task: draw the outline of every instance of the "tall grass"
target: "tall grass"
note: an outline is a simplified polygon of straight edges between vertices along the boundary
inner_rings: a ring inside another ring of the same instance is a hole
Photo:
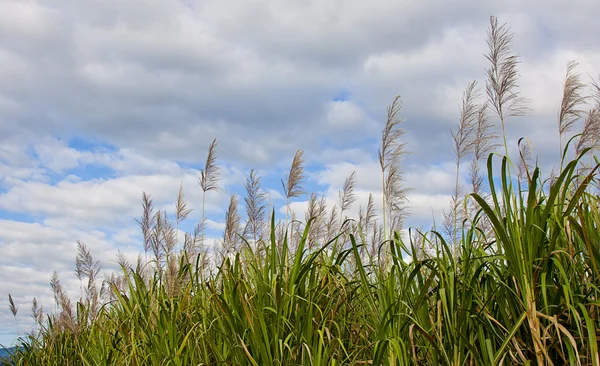
[[[504,127],[506,117],[523,113],[522,99],[510,89],[516,87],[516,61],[506,47],[512,38],[506,25],[500,27],[492,17],[489,39],[491,49],[487,88],[489,104],[474,105],[475,83],[468,86],[458,129],[454,131],[457,179],[451,204],[449,235],[412,229],[406,240],[398,232],[406,208],[399,161],[404,149],[399,124],[400,99],[396,98],[390,107],[379,153],[382,176],[382,210],[377,212],[372,194],[356,220],[344,216],[354,201],[354,172],[339,194],[339,211],[312,193],[305,222],[278,223],[272,210],[266,223],[264,199],[260,189],[260,178],[251,170],[246,186],[247,224],[242,225],[235,196],[230,200],[221,256],[214,269],[207,264],[202,225],[184,238],[184,249],[176,250],[178,226],[189,214],[180,190],[175,221],[154,208],[149,195],[143,194],[143,214],[140,223],[146,252],[152,251],[152,257],[133,266],[121,258],[122,274],[105,280],[100,292],[95,291],[98,266],[88,249],[80,243],[77,267],[82,283],[82,296],[73,307],[56,275],[51,279],[57,308],[43,321],[36,302],[33,311],[39,329],[21,340],[22,349],[12,358],[17,365],[398,365],[600,365],[600,201],[598,181],[599,160],[592,158],[598,134],[599,99],[586,115],[574,107],[582,104],[578,79],[574,79],[573,63],[568,65],[567,81],[559,119],[559,141],[564,141],[561,168],[555,176],[544,176],[538,166],[527,168],[526,180],[513,177],[509,156],[492,153],[495,136],[487,112],[490,103],[501,121],[505,152],[509,151]],[[289,212],[289,199],[304,194],[302,151],[297,152],[289,174],[282,182]],[[216,187],[215,141],[200,182],[204,193]],[[472,157],[469,173],[473,194],[461,195],[458,182],[461,160]],[[579,116],[584,117],[584,134],[565,138]],[[480,163],[485,164],[488,177],[481,177]],[[567,152],[575,148],[575,158],[569,161]]]

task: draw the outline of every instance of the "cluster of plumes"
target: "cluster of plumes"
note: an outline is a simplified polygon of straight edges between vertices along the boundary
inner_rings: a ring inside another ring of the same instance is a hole
[[[137,266],[134,271],[121,253],[118,254],[118,262],[123,269],[129,270],[122,274],[112,273],[101,276],[100,272],[102,268],[99,261],[95,261],[88,247],[82,241],[77,241],[77,254],[75,260],[75,274],[80,282],[80,289],[79,298],[74,307],[72,300],[62,284],[57,271],[53,272],[50,279],[50,287],[53,294],[55,307],[53,312],[46,314],[35,296],[32,300],[30,315],[34,322],[33,326],[27,334],[34,338],[43,333],[55,335],[68,331],[76,336],[87,327],[91,325],[100,314],[103,305],[116,301],[116,293],[123,293],[127,283],[127,274],[133,272],[140,274],[144,273],[141,256],[139,257]],[[9,293],[9,309],[15,318],[19,310],[15,304],[11,295]],[[48,323],[45,322],[45,315],[48,315]]]
[[[53,293],[56,308],[53,314],[49,315],[54,328],[60,331],[67,330],[76,334],[84,327],[90,324],[98,313],[101,302],[101,296],[106,295],[104,284],[99,292],[96,282],[101,268],[98,262],[93,260],[91,253],[82,242],[78,241],[78,254],[76,258],[76,266],[75,273],[81,284],[79,304],[84,304],[87,311],[84,317],[82,314],[75,315],[71,300],[61,283],[57,271],[53,272],[50,282],[50,286]],[[30,334],[35,337],[37,332],[41,332],[43,328],[44,313],[35,296],[32,300],[31,315],[34,321],[34,326]],[[11,295],[9,293],[9,309],[15,318],[15,323],[17,315],[19,309],[15,304]],[[88,280],[84,292],[83,287],[84,280]]]
[[[94,261],[93,257],[90,251],[84,243],[80,241],[77,241],[78,249],[78,254],[76,258],[76,266],[75,273],[80,282],[80,291],[83,290],[83,282],[87,279],[87,284],[84,291],[80,295],[80,302],[86,302],[90,304],[90,313],[92,316],[97,313],[99,305],[99,293],[96,284],[96,280],[98,277],[101,267],[99,261]]]
[[[119,251],[118,263],[124,272],[107,274],[100,278],[101,264],[94,260],[86,245],[78,241],[75,273],[80,282],[80,296],[75,309],[57,274],[53,273],[50,284],[56,305],[52,318],[54,329],[59,331],[68,329],[76,334],[84,326],[94,321],[103,305],[117,301],[119,295],[126,292],[128,276],[134,274],[147,283],[158,279],[171,297],[177,296],[188,279],[180,275],[181,265],[194,265],[199,272],[210,273],[210,263],[220,263],[248,245],[258,253],[262,250],[259,244],[266,241],[273,210],[266,203],[268,197],[261,185],[261,178],[254,169],[249,171],[245,187],[245,223],[240,213],[238,196],[232,193],[225,215],[225,228],[222,237],[210,248],[205,242],[206,217],[205,212],[206,197],[209,192],[222,190],[219,184],[219,167],[217,163],[217,140],[213,140],[209,147],[204,169],[200,170],[198,183],[202,191],[202,216],[191,233],[187,232],[180,239],[180,227],[193,211],[188,207],[181,184],[177,197],[174,216],[170,216],[167,211],[157,209],[151,196],[142,192],[142,216],[136,219],[142,234],[144,254],[138,256],[135,269]],[[383,224],[379,222],[374,195],[370,192],[366,207],[360,206],[357,219],[348,215],[357,198],[355,191],[356,172],[352,172],[345,180],[337,201],[330,208],[325,197],[311,192],[303,223],[290,208],[291,200],[307,194],[304,186],[306,181],[304,153],[301,149],[295,152],[289,171],[281,181],[286,204],[286,220],[276,222],[274,236],[279,249],[287,242],[287,247],[294,249],[308,226],[307,249],[312,250],[335,240],[336,249],[350,245],[349,234],[362,238],[368,245],[361,246],[361,257],[372,259],[380,255],[378,251],[383,240],[393,237],[393,233],[401,229],[407,213],[407,190],[404,186],[400,162],[405,152],[405,144],[399,141],[406,131],[400,127],[401,98],[397,96],[388,108],[387,120],[382,132],[381,145],[378,155],[382,173],[382,201],[381,216]],[[35,298],[32,315],[41,328],[43,313]],[[10,309],[16,317],[17,310],[10,296]]]
[[[134,272],[146,281],[150,281],[152,275],[157,275],[168,290],[171,296],[177,296],[185,279],[178,276],[182,259],[187,259],[200,252],[200,225],[197,225],[193,233],[186,233],[183,242],[183,250],[177,251],[179,226],[191,212],[186,203],[182,187],[180,187],[175,209],[175,216],[173,220],[168,216],[166,211],[155,210],[152,197],[145,193],[142,194],[143,213],[140,219],[136,219],[142,231],[145,259],[139,254],[135,268],[130,264],[122,253],[118,253],[117,262],[124,271],[120,274],[112,272],[103,276],[100,273],[102,269],[99,261],[95,261],[88,247],[82,241],[77,241],[77,255],[75,259],[75,274],[80,282],[80,290],[79,299],[75,308],[56,271],[51,275],[50,286],[54,297],[55,307],[54,312],[50,315],[51,325],[58,334],[65,329],[76,334],[96,319],[103,305],[117,301],[117,294],[124,293],[127,286],[127,276]],[[32,307],[32,315],[39,332],[43,326],[43,310],[34,297]],[[148,260],[148,253],[152,253],[152,259]],[[11,298],[11,312],[14,305]],[[35,335],[35,326],[31,334]]]
[[[77,304],[82,306],[74,308],[71,300],[67,292],[64,288],[56,271],[51,275],[50,284],[55,303],[55,311],[50,315],[52,326],[58,331],[67,330],[77,335],[84,327],[88,326],[95,320],[99,313],[102,305],[114,300],[113,286],[120,284],[117,288],[123,288],[124,276],[113,273],[103,279],[100,273],[102,269],[100,262],[95,260],[87,246],[82,241],[77,241],[77,255],[75,261],[75,274],[80,283],[80,292]],[[31,315],[40,332],[43,326],[43,310],[39,305],[37,299],[33,298]],[[121,254],[118,261],[123,261]],[[33,331],[35,335],[35,326]]]
[[[596,150],[600,149],[600,87],[598,82],[592,82],[593,95],[592,95],[594,104],[585,117],[582,131],[576,146],[576,153],[580,154],[584,149],[588,148]]]
[[[51,275],[50,286],[54,295],[55,307],[55,311],[53,315],[55,322],[56,328],[61,329],[67,329],[75,333],[77,332],[77,322],[73,310],[71,301],[61,283],[57,272],[56,271]]]
[[[402,159],[407,153],[405,144],[399,140],[407,131],[400,127],[402,120],[400,117],[400,111],[402,107],[402,101],[398,95],[388,108],[386,124],[382,132],[381,143],[378,155],[382,176],[382,205],[383,235],[384,239],[390,238],[393,232],[400,230],[408,213],[407,208],[407,195],[410,190],[404,187],[401,166]]]
[[[355,188],[357,177],[354,171],[345,180],[343,186],[339,191],[337,202],[329,207],[325,196],[319,196],[313,192],[309,196],[308,207],[304,215],[304,222],[300,221],[290,207],[290,200],[307,194],[304,186],[306,179],[304,154],[302,150],[296,150],[289,170],[281,181],[284,196],[286,200],[286,222],[277,222],[275,231],[276,241],[280,247],[286,239],[290,248],[294,247],[310,221],[307,243],[308,250],[326,244],[336,238],[339,245],[346,245],[347,234],[353,234],[371,238],[372,243],[370,253],[373,254],[384,235],[384,226],[377,224],[377,217],[373,194],[369,194],[367,206],[359,208],[358,218],[349,217],[348,212],[357,199]],[[396,97],[388,110],[388,119],[384,128],[380,153],[383,175],[382,189],[383,205],[382,216],[391,218],[389,232],[401,229],[406,212],[406,194],[408,190],[403,187],[400,166],[400,159],[405,152],[404,145],[398,140],[405,132],[398,126],[401,122],[399,115],[401,104],[400,98]],[[230,253],[245,240],[249,243],[258,243],[264,240],[266,225],[271,219],[270,214],[265,222],[265,205],[266,195],[260,188],[260,179],[252,169],[246,181],[246,195],[245,200],[247,220],[241,236],[233,233],[239,233],[241,219],[238,213],[236,196],[232,196],[225,218],[226,227],[222,244],[225,253]]]
[[[486,99],[481,103],[477,103],[481,96],[477,88],[477,81],[472,81],[465,89],[461,106],[459,123],[451,132],[453,140],[453,152],[455,157],[456,175],[454,190],[450,200],[450,209],[444,212],[444,231],[454,244],[456,254],[459,238],[459,229],[465,220],[472,219],[475,212],[474,201],[466,199],[459,177],[461,166],[467,156],[472,157],[469,166],[469,192],[482,195],[483,178],[480,173],[482,161],[499,146],[497,139],[502,136],[506,156],[508,157],[508,144],[505,124],[508,117],[524,116],[529,110],[526,105],[528,100],[520,94],[518,83],[519,76],[517,68],[520,61],[518,56],[511,51],[513,36],[507,24],[499,25],[497,19],[492,16],[487,37],[488,51],[486,58],[490,64],[486,72]],[[594,107],[587,112],[581,107],[587,103],[588,97],[584,95],[586,87],[576,69],[577,63],[573,61],[568,63],[561,104],[558,116],[561,156],[565,155],[568,134],[585,115],[583,128],[575,146],[575,152],[579,155],[585,148],[600,149],[600,88],[597,83],[592,82]],[[532,178],[531,174],[536,162],[532,142],[523,136],[518,142],[517,176],[520,183],[527,184]],[[501,123],[501,134],[495,131],[490,119],[490,111],[497,116]],[[482,222],[483,226],[489,228],[489,223]]]
[[[373,194],[369,195],[368,211],[370,212],[368,221],[365,221],[362,205],[359,209],[359,216],[357,220],[348,217],[346,212],[350,209],[357,199],[355,191],[356,177],[356,173],[354,170],[345,180],[342,189],[338,191],[338,202],[328,209],[326,198],[324,196],[318,197],[315,193],[311,193],[308,203],[308,207],[305,213],[305,223],[311,222],[307,238],[308,246],[309,250],[329,242],[336,238],[340,234],[367,235],[371,225],[370,221],[375,219],[374,209]],[[337,243],[343,244],[345,238],[341,238]],[[301,235],[298,229],[296,235]]]
[[[136,219],[142,231],[144,242],[145,260],[139,255],[137,268],[144,278],[149,279],[152,265],[153,269],[166,284],[169,290],[173,295],[177,294],[180,286],[177,275],[180,261],[186,258],[191,258],[197,253],[201,252],[202,244],[200,233],[200,224],[196,225],[193,233],[185,233],[183,240],[183,248],[178,247],[180,240],[179,235],[181,223],[186,220],[192,210],[187,207],[182,186],[180,187],[175,207],[175,218],[170,218],[166,211],[157,210],[154,206],[152,198],[144,192],[142,196],[143,213],[140,219]],[[123,257],[118,261],[122,268],[128,269],[132,266]],[[153,255],[149,261],[148,257],[149,251]]]
[[[456,256],[457,244],[459,237],[459,228],[464,220],[468,219],[472,212],[472,202],[464,199],[464,188],[459,181],[461,166],[467,157],[471,157],[468,175],[470,185],[469,189],[472,193],[481,194],[482,190],[483,178],[480,172],[481,168],[481,161],[499,145],[495,141],[499,135],[493,129],[489,116],[489,101],[478,104],[481,95],[477,87],[477,81],[472,81],[465,90],[460,108],[460,117],[458,125],[451,132],[453,143],[453,151],[455,159],[455,183],[450,202],[450,210],[444,212],[443,230],[453,244]]]
[[[381,205],[380,210],[382,224],[378,220],[378,216],[373,193],[369,193],[367,204],[358,208],[358,218],[348,216],[348,212],[357,199],[355,188],[357,179],[355,170],[347,176],[342,187],[338,192],[338,201],[329,208],[325,197],[312,193],[309,199],[304,224],[311,222],[307,238],[309,250],[334,240],[337,248],[349,245],[348,234],[359,236],[370,243],[369,248],[361,245],[361,254],[374,261],[382,241],[393,236],[394,232],[401,230],[408,211],[408,195],[409,189],[405,187],[401,165],[402,159],[406,154],[405,144],[399,139],[406,133],[400,126],[402,121],[400,114],[403,103],[398,95],[388,108],[386,122],[382,132],[381,143],[378,154],[382,175]],[[289,214],[289,199],[305,194],[301,184],[304,179],[302,152],[298,151],[293,159],[290,171],[282,182],[288,212]],[[294,226],[295,218],[292,213],[290,244],[295,245],[293,238],[298,238],[302,235],[303,225]],[[277,232],[278,238],[284,238],[286,230],[280,226]]]
[[[526,105],[527,99],[521,96],[519,91],[517,66],[520,62],[518,56],[512,52],[512,46],[513,36],[507,24],[499,25],[496,17],[491,16],[490,25],[487,35],[488,52],[485,56],[490,65],[486,71],[486,79],[485,88],[487,97],[482,103],[478,102],[481,96],[477,87],[477,81],[472,81],[465,90],[460,108],[460,116],[458,126],[452,131],[453,147],[456,170],[454,190],[450,200],[450,209],[444,212],[444,218],[443,229],[453,245],[454,255],[457,256],[459,238],[459,229],[465,221],[473,217],[474,211],[474,204],[472,200],[465,200],[464,189],[460,183],[460,173],[461,165],[467,157],[471,157],[468,176],[470,185],[469,190],[475,194],[482,194],[483,178],[480,173],[481,169],[480,164],[498,145],[496,141],[499,136],[490,120],[490,110],[496,114],[501,123],[501,135],[504,139],[504,145],[506,156],[508,156],[508,144],[506,138],[505,122],[508,117],[522,116],[528,112]],[[484,227],[490,226],[483,223]]]

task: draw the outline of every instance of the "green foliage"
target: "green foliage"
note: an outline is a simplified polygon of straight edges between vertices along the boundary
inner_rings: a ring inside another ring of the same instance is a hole
[[[418,254],[413,241],[407,246],[398,233],[380,247],[380,255],[389,257],[383,266],[360,249],[368,244],[352,234],[344,234],[310,251],[306,244],[312,221],[308,222],[293,253],[286,240],[278,246],[275,235],[275,221],[272,216],[270,241],[252,247],[247,241],[239,253],[225,258],[211,276],[182,256],[176,276],[181,286],[175,295],[162,277],[156,274],[150,279],[130,268],[124,268],[125,289],[113,288],[116,301],[102,307],[89,323],[78,323],[74,329],[57,326],[56,319],[51,317],[38,336],[22,340],[24,348],[14,359],[18,365],[179,365],[204,364],[269,365],[329,365],[333,364],[424,365],[569,364],[598,365],[600,234],[600,198],[595,194],[598,164],[581,175],[576,171],[585,152],[565,168],[546,190],[537,168],[525,190],[508,175],[507,159],[502,159],[500,188],[494,178],[493,155],[488,159],[489,179],[492,194],[489,200],[472,195],[481,208],[473,220],[462,226],[460,257],[454,258],[452,247],[440,233],[420,234],[434,251]],[[89,306],[78,302],[75,319],[90,319]],[[491,222],[493,229],[489,234],[477,227],[484,217]]]

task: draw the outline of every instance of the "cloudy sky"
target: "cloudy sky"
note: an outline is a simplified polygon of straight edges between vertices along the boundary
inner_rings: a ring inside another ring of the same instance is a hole
[[[514,147],[519,136],[529,137],[544,160],[558,153],[557,118],[567,61],[577,60],[585,82],[600,72],[598,0],[514,0],[495,2],[474,0],[424,1],[386,0],[310,0],[306,1],[246,0],[0,0],[0,343],[7,345],[30,326],[31,297],[37,296],[46,310],[53,309],[49,280],[54,269],[75,297],[80,286],[73,273],[77,239],[87,244],[107,272],[114,268],[117,251],[133,256],[142,249],[135,217],[141,215],[141,191],[151,193],[159,207],[171,210],[181,182],[191,208],[200,208],[201,192],[196,180],[210,143],[216,137],[224,191],[208,195],[209,236],[219,236],[229,194],[240,192],[249,168],[259,170],[278,215],[284,212],[280,182],[297,148],[306,151],[308,188],[334,200],[346,176],[356,170],[359,208],[370,192],[379,193],[377,149],[386,109],[396,94],[402,96],[406,146],[411,153],[404,162],[407,186],[415,189],[410,194],[411,225],[429,225],[447,205],[454,179],[450,131],[457,122],[462,91],[472,79],[484,86],[486,35],[490,15],[495,15],[515,31],[514,50],[520,55],[521,93],[530,100],[531,115],[508,121],[509,144]],[[20,309],[16,323],[7,309],[9,292]],[[299,197],[293,208],[302,210],[308,197]],[[198,221],[198,209],[189,220]]]

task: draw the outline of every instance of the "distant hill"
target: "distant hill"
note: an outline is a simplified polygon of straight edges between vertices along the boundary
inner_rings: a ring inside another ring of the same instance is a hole
[[[9,355],[17,349],[17,347],[11,347],[9,348],[0,348],[0,364],[2,364],[2,361],[9,360]]]

